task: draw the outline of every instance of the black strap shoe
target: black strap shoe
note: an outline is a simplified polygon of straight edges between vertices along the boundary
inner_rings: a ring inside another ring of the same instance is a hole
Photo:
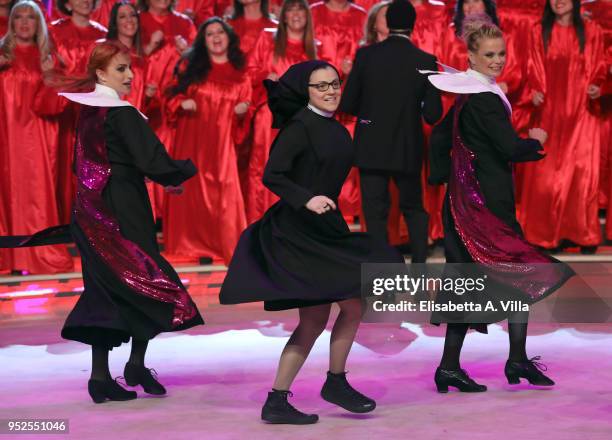
[[[327,379],[322,388],[321,395],[324,400],[337,405],[353,413],[366,413],[372,411],[376,408],[376,403],[373,399],[369,398],[353,388],[348,382],[346,378],[346,372],[337,374],[327,372]]]
[[[449,370],[438,367],[436,371],[434,379],[439,393],[447,393],[449,385],[455,387],[462,392],[485,392],[488,388],[484,385],[479,384],[470,378],[466,371],[462,369],[453,370]]]
[[[300,425],[313,424],[318,421],[318,415],[314,414],[306,414],[298,410],[289,403],[287,398],[294,395],[290,391],[276,390],[274,390],[268,393],[268,397],[262,409],[261,416],[262,420],[268,423],[275,424],[287,424]]]
[[[124,375],[127,385],[132,386],[141,385],[146,393],[154,395],[166,395],[166,390],[162,384],[157,381],[157,372],[153,369],[146,368],[145,366],[132,364],[128,362],[125,366]]]
[[[137,398],[137,393],[134,391],[130,391],[126,390],[113,379],[101,380],[90,379],[88,382],[88,392],[90,396],[95,403],[102,403],[107,400],[122,401],[132,400]]]
[[[544,386],[551,386],[556,385],[554,381],[542,373],[542,371],[547,371],[547,366],[537,361],[541,359],[540,355],[522,362],[517,362],[509,360],[506,363],[504,371],[509,384],[520,384],[520,378],[526,378],[531,385]]]

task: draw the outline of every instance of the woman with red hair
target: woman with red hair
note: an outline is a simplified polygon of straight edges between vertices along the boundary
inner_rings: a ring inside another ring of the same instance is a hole
[[[0,41],[0,133],[0,235],[14,235],[27,234],[59,223],[56,193],[58,138],[58,124],[56,118],[47,117],[49,109],[40,98],[46,92],[53,93],[43,85],[43,73],[51,70],[55,64],[51,55],[46,23],[38,5],[32,1],[22,1],[11,10],[9,31]],[[68,272],[73,269],[73,263],[64,245],[41,248],[0,250],[0,270],[26,271],[33,273],[51,273]]]
[[[180,193],[182,183],[196,174],[197,170],[190,160],[173,160],[138,110],[122,98],[129,94],[133,78],[129,51],[121,43],[110,41],[96,45],[88,61],[87,77],[72,84],[79,89],[95,89],[89,93],[62,93],[68,100],[81,104],[75,155],[77,188],[70,231],[82,258],[84,290],[62,329],[62,337],[92,345],[92,371],[87,390],[95,403],[107,400],[129,400],[137,397],[135,392],[126,390],[113,380],[108,367],[108,351],[132,339],[132,351],[123,373],[128,386],[141,385],[146,393],[162,396],[166,391],[149,369],[145,367],[144,359],[149,340],[161,332],[182,330],[203,323],[201,316],[175,271],[159,252],[151,207],[144,181],[145,177],[168,188],[172,192]]]

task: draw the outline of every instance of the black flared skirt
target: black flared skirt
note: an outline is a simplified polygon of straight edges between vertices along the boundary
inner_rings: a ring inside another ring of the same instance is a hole
[[[330,303],[360,296],[361,263],[404,263],[403,257],[394,248],[378,243],[365,233],[351,233],[340,212],[334,211],[319,215],[304,208],[296,210],[281,201],[269,209],[259,221],[249,226],[242,234],[228,269],[220,294],[220,303],[229,304],[263,301],[265,310],[281,310]]]

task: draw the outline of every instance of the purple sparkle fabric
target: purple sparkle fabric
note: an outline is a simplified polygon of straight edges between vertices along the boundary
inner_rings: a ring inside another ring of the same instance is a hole
[[[172,326],[177,327],[196,316],[197,311],[184,287],[171,280],[160,268],[155,261],[136,244],[121,235],[119,225],[101,196],[112,172],[104,139],[104,123],[108,108],[99,107],[96,111],[81,112],[75,149],[77,184],[76,196],[73,213],[78,226],[82,229],[90,245],[103,262],[112,270],[119,280],[135,292],[161,302],[174,304]]]
[[[553,264],[556,260],[538,250],[487,208],[474,168],[475,153],[467,148],[461,136],[459,128],[459,114],[469,95],[459,95],[456,100],[453,127],[453,146],[451,154],[451,170],[448,187],[450,209],[457,233],[472,259],[483,266],[487,274],[497,281],[513,287],[523,294],[531,303],[542,298],[559,286],[568,278],[568,268],[563,264]]]

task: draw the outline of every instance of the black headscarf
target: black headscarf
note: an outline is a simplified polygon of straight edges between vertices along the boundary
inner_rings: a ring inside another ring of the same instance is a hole
[[[263,81],[268,94],[268,104],[273,116],[272,128],[282,128],[294,115],[308,104],[309,100],[309,93],[308,86],[312,72],[321,68],[330,67],[337,71],[334,66],[324,61],[318,60],[311,60],[292,65],[279,79],[279,81],[274,81],[267,79]]]

